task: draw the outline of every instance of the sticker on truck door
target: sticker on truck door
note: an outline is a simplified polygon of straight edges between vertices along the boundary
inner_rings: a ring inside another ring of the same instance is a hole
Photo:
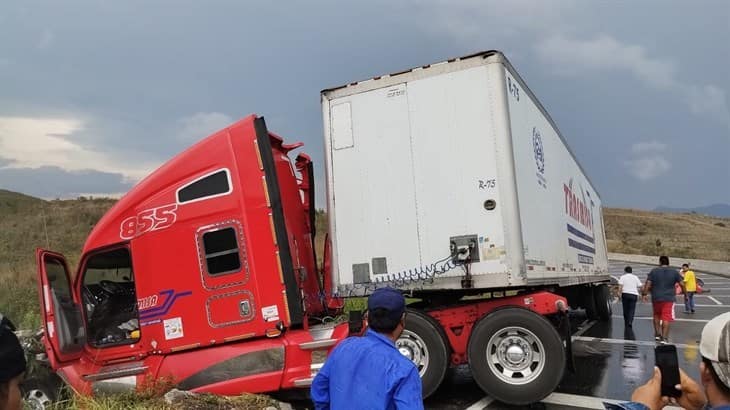
[[[279,319],[278,307],[275,305],[270,305],[272,306],[267,306],[262,308],[262,315],[265,321],[268,322],[278,321],[280,318]]]
[[[163,322],[165,335],[165,339],[169,340],[181,338],[184,336],[183,330],[183,326],[181,317],[175,317],[177,318],[165,319]]]

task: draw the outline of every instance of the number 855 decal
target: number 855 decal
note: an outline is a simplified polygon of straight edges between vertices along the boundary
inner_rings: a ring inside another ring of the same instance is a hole
[[[120,226],[120,237],[123,239],[131,239],[147,232],[168,228],[176,222],[177,214],[176,216],[177,204],[171,204],[142,211],[135,216],[130,217],[123,220]]]

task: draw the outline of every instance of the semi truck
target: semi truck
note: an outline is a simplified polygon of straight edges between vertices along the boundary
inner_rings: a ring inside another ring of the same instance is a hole
[[[450,369],[467,364],[476,382],[486,393],[508,404],[537,402],[555,389],[570,358],[569,309],[585,309],[589,316],[609,320],[611,313],[607,256],[600,197],[547,112],[501,52],[487,51],[321,91],[328,232],[315,232],[315,167],[309,156],[268,129],[264,118],[253,114],[187,148],[136,185],[101,218],[87,238],[74,276],[62,254],[42,249],[36,251],[45,354],[50,367],[76,392],[83,395],[134,390],[165,379],[180,389],[226,395],[305,390],[337,343],[362,331],[362,311],[343,312],[347,298],[363,298],[379,287],[397,287],[409,298],[405,330],[395,345],[418,368],[426,398],[441,385]],[[314,246],[315,235],[326,235],[321,264]]]

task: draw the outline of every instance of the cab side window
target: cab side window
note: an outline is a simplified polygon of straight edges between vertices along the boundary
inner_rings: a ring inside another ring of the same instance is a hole
[[[213,276],[236,272],[241,269],[241,262],[239,254],[239,249],[236,230],[232,227],[228,227],[217,230],[205,232],[202,236],[205,255],[205,262],[207,273]]]

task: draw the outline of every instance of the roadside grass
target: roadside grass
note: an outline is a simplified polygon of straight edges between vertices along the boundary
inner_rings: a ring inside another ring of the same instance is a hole
[[[280,408],[276,401],[267,396],[251,394],[245,394],[238,396],[219,396],[211,394],[202,394],[174,400],[171,405],[159,397],[153,397],[132,393],[96,397],[76,396],[68,400],[56,403],[51,409],[58,410],[64,409],[79,410],[203,410],[207,409],[224,410],[249,410],[276,409]]]
[[[101,217],[116,201],[112,199],[90,199],[82,197],[75,200],[57,200],[47,201],[0,189],[0,313],[8,317],[21,329],[37,329],[40,325],[40,315],[35,258],[35,249],[41,247],[63,253],[68,258],[69,268],[73,270],[78,260],[85,238]]]

